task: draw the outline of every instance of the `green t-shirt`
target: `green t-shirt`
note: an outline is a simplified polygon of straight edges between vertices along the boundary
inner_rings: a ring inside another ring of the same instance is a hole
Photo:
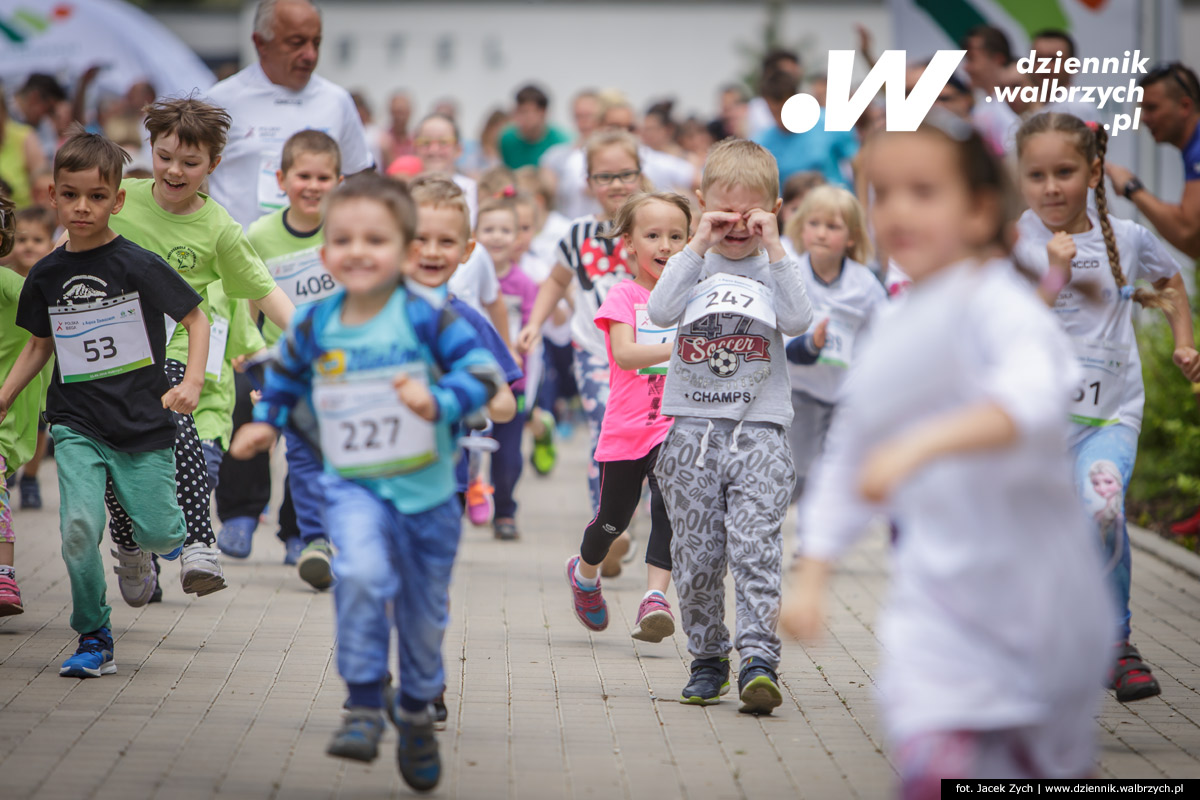
[[[212,317],[228,323],[228,333],[219,374],[215,380],[211,371],[206,369],[205,387],[193,416],[199,438],[203,441],[216,441],[223,450],[228,447],[233,429],[232,415],[235,403],[234,371],[231,365],[232,358],[257,352],[267,346],[253,321],[246,301],[230,299],[224,292],[222,281],[217,281],[207,286],[209,309]],[[208,363],[214,363],[211,355]]]
[[[204,299],[202,306],[211,321],[206,290],[213,281],[222,280],[225,292],[232,298],[255,300],[262,298],[275,288],[275,283],[240,227],[218,203],[201,193],[205,203],[197,212],[185,215],[172,214],[161,208],[152,196],[153,179],[124,179],[121,185],[126,191],[125,205],[119,213],[110,217],[109,226],[119,234],[164,258]],[[177,325],[166,349],[166,358],[187,363],[187,330]]]
[[[47,388],[46,371],[42,370],[17,397],[0,427],[0,453],[5,459],[7,476],[11,475],[33,455],[36,445],[37,425],[39,414],[43,407]],[[29,333],[16,325],[17,303],[25,279],[10,269],[0,267],[0,383],[7,376],[30,337]]]
[[[524,166],[537,166],[541,155],[552,146],[570,141],[570,137],[560,129],[549,124],[544,135],[538,142],[528,142],[519,135],[515,127],[511,125],[502,131],[498,144],[501,158],[505,166],[514,170]]]
[[[336,291],[338,287],[324,268],[319,254],[323,243],[323,226],[308,234],[299,234],[286,225],[284,208],[259,218],[247,228],[247,237],[255,250],[265,263],[270,274],[292,301],[297,310]],[[262,333],[268,345],[273,346],[282,335],[281,329],[269,320],[264,320]]]

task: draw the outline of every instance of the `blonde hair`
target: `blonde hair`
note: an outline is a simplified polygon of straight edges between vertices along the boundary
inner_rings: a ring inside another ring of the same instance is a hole
[[[497,197],[504,196],[505,190],[513,186],[515,181],[515,176],[513,171],[507,167],[498,165],[487,169],[477,178],[477,190],[478,196],[481,201]]]
[[[638,211],[650,202],[659,202],[677,207],[685,216],[685,235],[690,231],[692,219],[692,209],[688,200],[680,194],[674,192],[660,191],[658,192],[638,192],[628,198],[614,216],[611,229],[600,235],[604,238],[616,240],[624,236],[630,236],[634,233]]]
[[[701,183],[701,193],[706,194],[714,187],[725,187],[745,186],[760,192],[773,203],[779,195],[779,174],[777,162],[770,152],[760,145],[749,140],[728,138],[711,147],[704,165]]]
[[[513,198],[503,196],[482,200],[478,209],[476,220],[477,226],[484,215],[490,213],[498,211],[506,211],[512,215],[514,219],[514,232],[519,223],[519,219],[517,215],[516,204]]]
[[[1128,285],[1120,264],[1120,254],[1107,209],[1107,196],[1104,178],[1104,163],[1109,135],[1101,125],[1093,127],[1073,115],[1055,112],[1037,114],[1022,124],[1016,135],[1018,159],[1022,154],[1030,138],[1041,133],[1058,132],[1068,137],[1090,167],[1093,161],[1099,158],[1101,179],[1094,191],[1096,208],[1105,245],[1111,273],[1119,291]],[[1150,307],[1166,310],[1174,303],[1175,290],[1167,289],[1162,291],[1141,287],[1133,290],[1132,299],[1144,307]]]
[[[590,136],[585,145],[587,177],[590,181],[594,158],[599,151],[611,147],[621,147],[634,161],[638,170],[641,170],[642,166],[638,149],[638,140],[631,134],[625,131],[617,130],[602,130]]]
[[[872,251],[866,227],[863,209],[856,197],[846,189],[829,185],[821,185],[809,190],[795,215],[788,221],[786,233],[799,253],[805,252],[802,234],[804,223],[812,215],[823,212],[833,214],[841,218],[847,228],[851,245],[846,252],[854,262],[865,263],[871,256]]]
[[[422,175],[413,180],[409,186],[411,196],[418,209],[423,206],[456,210],[461,215],[463,240],[469,240],[471,236],[470,212],[466,198],[461,188],[451,180],[439,175]]]

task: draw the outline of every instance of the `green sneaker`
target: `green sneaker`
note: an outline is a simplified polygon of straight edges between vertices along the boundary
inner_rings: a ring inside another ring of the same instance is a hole
[[[543,431],[541,435],[534,438],[534,446],[530,458],[531,464],[538,475],[546,476],[550,474],[556,465],[557,457],[556,448],[554,442],[554,435],[556,423],[553,414],[541,408],[536,413],[542,424]]]
[[[742,663],[739,679],[740,712],[752,714],[770,714],[772,710],[782,704],[782,695],[777,674],[765,661],[757,657],[751,657]]]
[[[333,583],[333,576],[331,566],[333,552],[327,540],[323,538],[318,538],[307,544],[301,552],[297,565],[300,577],[318,591],[328,589]]]

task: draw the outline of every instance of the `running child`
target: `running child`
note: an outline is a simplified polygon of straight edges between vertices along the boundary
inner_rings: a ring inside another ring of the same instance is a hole
[[[341,159],[337,142],[319,130],[303,130],[291,136],[284,144],[276,180],[288,199],[288,206],[255,220],[247,230],[247,237],[288,299],[298,310],[335,293],[339,287],[322,263],[324,200],[341,180]],[[325,525],[325,504],[317,483],[322,470],[319,446],[292,424],[282,431],[286,444],[288,498],[292,505],[299,536],[284,539],[286,549],[296,554],[298,576],[318,591],[326,589],[332,584],[331,562],[332,556]],[[249,557],[257,516],[233,518],[224,524],[217,542],[227,554],[239,558]],[[268,346],[274,346],[283,331],[268,320],[262,330]]]
[[[203,387],[209,323],[200,306],[202,298],[160,257],[123,238],[109,227],[109,217],[122,209],[126,192],[120,187],[122,166],[130,158],[118,145],[98,135],[80,133],[71,137],[56,153],[52,195],[59,221],[68,231],[69,241],[39,262],[21,289],[16,322],[32,335],[0,387],[0,422],[53,354],[56,362],[46,408],[58,469],[62,547],[72,593],[71,627],[80,634],[78,650],[60,666],[62,676],[87,678],[116,672],[109,608],[105,596],[105,573],[99,550],[105,525],[104,499],[107,483],[130,514],[135,545],[173,559],[182,551],[187,528],[176,496],[173,414],[191,414]],[[165,314],[189,332],[187,367],[177,385],[171,386],[162,368],[166,351]]]
[[[702,213],[689,244],[668,262],[648,301],[649,321],[662,328],[679,326],[665,385],[662,413],[676,418],[655,466],[673,532],[672,573],[692,661],[690,679],[681,696],[682,703],[713,705],[729,690],[729,651],[735,645],[742,659],[738,681],[742,713],[769,713],[782,702],[777,673],[782,648],[777,633],[781,578],[781,527],[795,480],[786,429],[793,422],[783,336],[804,334],[813,318],[799,267],[783,250],[775,215],[780,207],[777,164],[769,152],[755,142],[729,139],[713,147],[706,162],[698,195]],[[735,582],[737,635],[732,644],[724,619],[724,575],[728,565]]]
[[[329,530],[333,538],[338,669],[348,688],[347,711],[327,750],[331,755],[363,761],[375,760],[383,727],[384,687],[388,680],[389,604],[399,639],[400,687],[396,706],[388,710],[399,730],[398,759],[401,776],[414,789],[427,792],[439,782],[441,768],[430,705],[442,690],[444,676],[441,649],[448,613],[448,585],[461,531],[454,479],[455,446],[450,427],[489,400],[503,380],[494,359],[476,343],[474,329],[448,308],[436,309],[402,284],[416,254],[416,212],[406,189],[393,181],[373,174],[352,177],[328,198],[324,265],[345,290],[302,310],[280,345],[279,360],[268,369],[262,401],[254,408],[255,421],[236,432],[230,454],[239,459],[270,448],[300,397],[311,397],[317,413],[325,470],[321,480],[330,518],[340,522]]]
[[[602,213],[577,219],[559,243],[557,262],[541,286],[528,322],[521,330],[515,345],[520,352],[528,353],[539,339],[543,325],[570,289],[573,293],[574,309],[570,328],[575,349],[574,371],[590,433],[589,495],[593,511],[597,511],[599,502],[599,469],[594,457],[609,393],[609,373],[607,352],[603,336],[595,324],[595,315],[611,289],[623,281],[634,278],[621,242],[604,238],[613,218],[625,200],[641,187],[643,182],[637,139],[624,131],[605,131],[593,135],[585,146],[588,187],[601,206]]]
[[[618,211],[610,236],[620,239],[637,266],[637,278],[614,286],[596,314],[596,324],[604,333],[609,356],[610,395],[596,453],[600,471],[600,499],[598,512],[585,530],[579,553],[567,560],[567,577],[577,618],[588,630],[603,631],[608,625],[607,607],[600,589],[601,567],[613,542],[628,528],[642,495],[642,484],[648,480],[650,488],[651,532],[646,550],[647,591],[640,605],[632,638],[655,643],[674,634],[675,624],[665,593],[671,578],[671,525],[654,470],[660,448],[673,421],[662,413],[665,366],[671,354],[674,331],[658,331],[649,323],[646,305],[666,262],[686,245],[691,223],[691,208],[687,200],[679,194],[662,192],[634,194]]]
[[[858,356],[803,502],[795,586],[781,618],[785,630],[812,639],[822,630],[829,571],[880,512],[894,518],[900,531],[893,557],[893,585],[879,622],[882,658],[877,692],[901,785],[898,795],[915,800],[941,797],[941,779],[1083,778],[1093,775],[1103,656],[1111,639],[1111,603],[1104,588],[1099,554],[1075,499],[1066,452],[1068,390],[1077,374],[1066,337],[1004,254],[1008,175],[968,123],[935,108],[916,132],[877,136],[864,161],[874,192],[872,222],[881,246],[903,263],[914,282],[903,304],[887,310]]]
[[[475,238],[478,244],[486,248],[495,266],[502,296],[508,309],[510,342],[528,321],[538,294],[538,287],[521,269],[517,262],[517,230],[519,219],[516,205],[512,199],[503,197],[483,201],[480,205],[477,218]],[[510,421],[495,424],[491,436],[499,446],[490,456],[490,469],[494,507],[493,530],[496,540],[509,541],[519,539],[519,531],[515,519],[517,508],[514,493],[523,470],[522,437],[528,414],[525,403],[526,380],[529,373],[528,364],[542,356],[536,349],[527,354],[521,366],[525,375],[513,384],[512,389],[517,398],[517,412]]]
[[[121,183],[127,198],[121,214],[113,217],[113,230],[161,256],[204,298],[208,284],[221,279],[226,295],[236,300],[253,300],[266,317],[281,327],[288,325],[293,308],[285,293],[278,288],[239,226],[220,205],[199,190],[220,162],[231,118],[224,110],[195,99],[171,99],[146,106],[144,120],[153,153],[153,179],[126,179]],[[180,579],[185,592],[203,596],[225,587],[209,513],[210,487],[202,448],[190,413],[175,417],[177,482],[180,504],[188,521],[188,540],[181,563]],[[120,574],[127,576],[129,586],[137,586],[136,575],[151,572],[150,558],[131,540],[128,512],[111,491],[105,497],[111,517],[110,531],[117,548]],[[163,366],[172,385],[181,381],[188,355],[186,331],[173,325]],[[206,301],[202,308],[209,315]]]
[[[865,263],[870,257],[870,245],[862,208],[853,194],[841,188],[822,184],[808,192],[786,230],[800,252],[799,263],[817,323],[812,331],[787,343],[793,421],[788,434],[797,478],[791,502],[801,497],[810,465],[823,448],[837,397],[869,321],[887,301],[886,291]]]
[[[1018,221],[1019,243],[1015,252],[1018,262],[1042,277],[1041,289],[1072,342],[1074,353],[1083,368],[1083,378],[1072,390],[1070,446],[1074,457],[1076,488],[1091,514],[1098,514],[1098,532],[1110,565],[1109,576],[1120,612],[1110,685],[1121,703],[1158,695],[1161,688],[1130,639],[1130,597],[1131,555],[1124,511],[1124,494],[1134,468],[1144,400],[1141,365],[1133,324],[1134,304],[1161,309],[1170,326],[1175,340],[1174,361],[1188,381],[1200,381],[1200,359],[1195,348],[1191,314],[1178,264],[1152,233],[1137,223],[1108,215],[1103,169],[1108,133],[1067,114],[1047,113],[1030,118],[1017,132],[1017,147],[1021,192],[1029,208]],[[1090,475],[1099,462],[1108,462],[1119,471],[1119,493],[1105,498],[1094,489]],[[1133,288],[1138,280],[1149,281],[1155,289]],[[1095,209],[1088,208],[1088,189],[1094,189]]]
[[[33,266],[53,250],[58,223],[51,209],[35,205],[20,209],[15,214],[15,240],[10,268],[22,277],[27,277]],[[47,449],[48,439],[43,421],[39,418],[37,422],[36,446],[33,453],[24,464],[18,484],[21,508],[34,510],[42,508],[40,485],[37,475]],[[49,363],[43,371],[42,380],[43,390],[48,387],[53,368]]]

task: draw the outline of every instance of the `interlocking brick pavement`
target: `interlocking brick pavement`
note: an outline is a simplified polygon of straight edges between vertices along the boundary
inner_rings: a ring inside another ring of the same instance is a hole
[[[573,617],[563,568],[587,521],[581,430],[563,449],[559,469],[547,480],[527,472],[520,488],[522,540],[512,543],[494,541],[489,529],[466,527],[452,592],[452,622],[445,643],[450,720],[440,736],[445,773],[437,796],[468,798],[877,798],[890,793],[896,777],[886,754],[872,688],[879,653],[872,622],[886,590],[888,553],[884,536],[869,536],[845,563],[834,583],[828,634],[819,645],[786,644],[781,671],[786,703],[773,717],[739,716],[734,697],[707,709],[677,704],[689,661],[681,635],[660,644],[635,643],[629,635],[644,586],[640,560],[604,584],[612,622],[602,634],[589,634]],[[59,551],[53,463],[42,477],[46,510],[16,513],[18,568],[27,613],[0,620],[0,797],[7,798],[369,798],[409,794],[395,770],[390,730],[380,760],[369,766],[329,759],[323,750],[340,717],[343,689],[334,665],[332,599],[311,590],[281,563],[283,551],[267,526],[260,527],[249,561],[224,560],[229,589],[201,599],[182,595],[174,563],[164,565],[165,603],[134,610],[121,604],[114,576],[110,575],[118,674],[85,681],[58,677],[57,666],[75,647],[69,625],[69,590]],[[1122,707],[1110,698],[1097,724],[1102,750],[1097,772],[1105,777],[1200,777],[1200,581],[1141,550],[1135,554],[1134,638],[1163,683],[1164,697]]]

